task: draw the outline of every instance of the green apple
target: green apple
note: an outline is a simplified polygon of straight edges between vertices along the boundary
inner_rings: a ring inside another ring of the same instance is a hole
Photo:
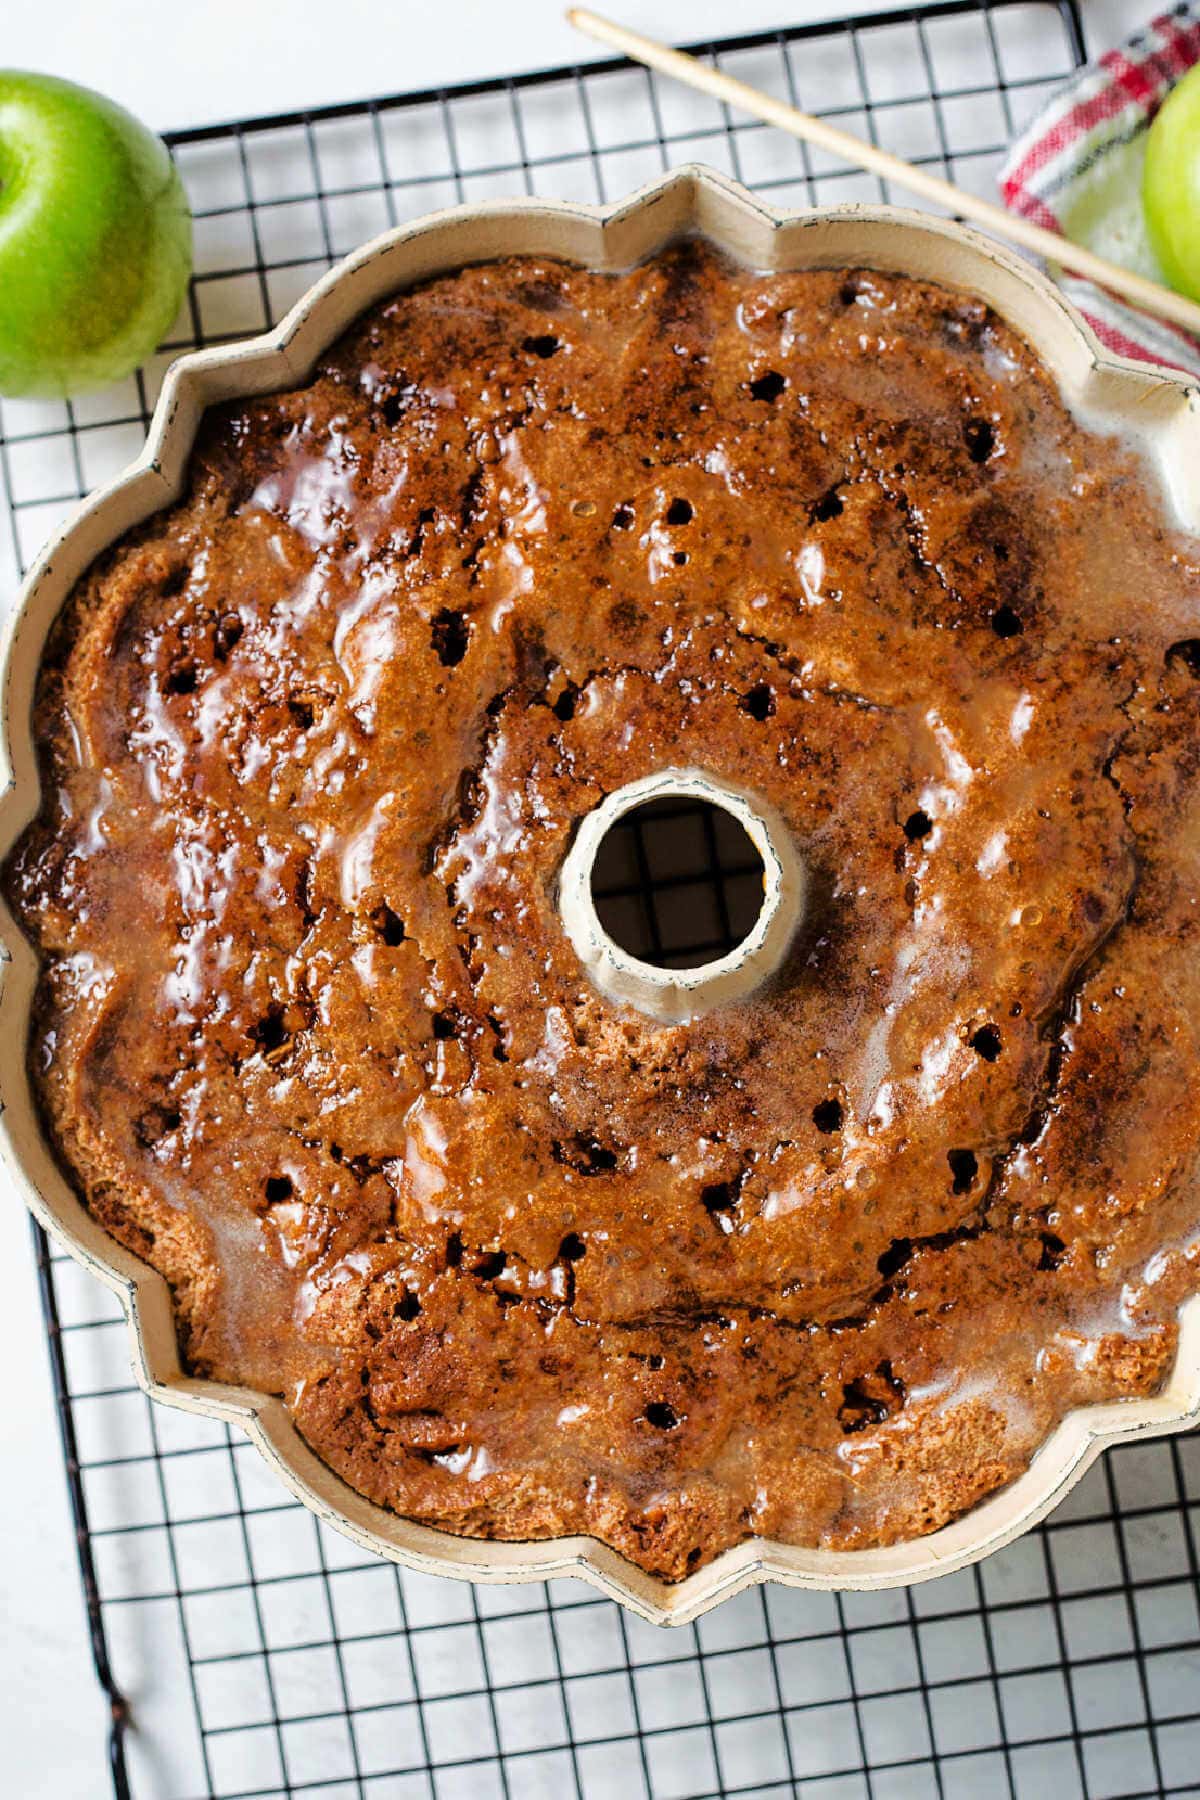
[[[0,70],[0,395],[59,396],[106,384],[130,372],[156,347],[177,314],[191,268],[191,217],[179,177],[162,142],[122,108],[89,89],[45,75]]]
[[[1150,240],[1167,281],[1177,290],[1200,300],[1200,64],[1189,70],[1172,89],[1148,131],[1142,190],[1143,203]]]

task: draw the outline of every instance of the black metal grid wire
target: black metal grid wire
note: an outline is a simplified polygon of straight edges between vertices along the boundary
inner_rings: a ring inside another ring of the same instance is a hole
[[[112,1701],[111,1770],[114,1793],[144,1800],[470,1796],[469,1800],[802,1795],[812,1800],[1108,1798],[1200,1792],[1200,1619],[1195,1514],[1200,1501],[1200,1442],[1182,1438],[1110,1453],[1045,1525],[980,1566],[916,1589],[871,1596],[754,1590],[674,1633],[648,1627],[577,1583],[485,1589],[394,1570],[325,1529],[281,1490],[249,1445],[219,1424],[151,1406],[130,1382],[125,1332],[110,1297],[35,1231],[43,1302],[98,1679]],[[178,350],[243,335],[271,323],[334,258],[374,231],[442,204],[516,191],[605,199],[682,160],[714,162],[787,204],[879,197],[880,184],[617,62],[176,134],[171,143],[196,207],[198,268],[175,340],[137,377],[96,399],[51,406],[0,405],[0,479],[11,533],[0,541],[0,586],[10,587],[67,509],[140,447],[164,364]],[[1004,144],[1083,54],[1075,0],[954,0],[870,17],[696,46],[727,68],[986,193]],[[729,943],[730,915],[699,912],[693,947]],[[684,882],[657,900],[676,920],[693,891]],[[646,843],[628,884],[646,905]]]
[[[592,870],[591,891],[601,925],[623,949],[660,967],[695,967],[726,955],[748,936],[763,906],[764,863],[738,821],[720,807],[695,799],[657,801],[635,808],[617,820],[601,844]]]

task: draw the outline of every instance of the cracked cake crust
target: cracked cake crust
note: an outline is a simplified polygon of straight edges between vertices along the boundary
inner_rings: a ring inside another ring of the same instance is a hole
[[[170,1279],[190,1368],[283,1396],[307,1441],[362,1493],[409,1516],[464,1532],[518,1538],[588,1530],[651,1571],[678,1577],[747,1534],[846,1549],[928,1532],[1014,1476],[1072,1406],[1153,1391],[1171,1363],[1177,1307],[1195,1284],[1195,785],[1200,729],[1195,547],[1173,533],[1135,457],[1073,423],[1033,354],[979,302],[923,282],[846,270],[755,276],[690,243],[618,278],[527,257],[442,277],[368,314],[298,392],[221,408],[206,421],[183,501],[125,538],[79,585],[51,639],[36,709],[45,805],[7,868],[8,892],[44,958],[32,1061],[52,1139],[94,1214]],[[577,822],[612,788],[667,764],[699,765],[774,804],[796,834],[812,874],[810,914],[784,969],[752,999],[684,1026],[661,1026],[592,992],[557,921],[555,877]]]

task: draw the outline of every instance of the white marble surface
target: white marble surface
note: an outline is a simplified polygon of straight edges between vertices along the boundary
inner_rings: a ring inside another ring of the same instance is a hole
[[[105,89],[161,128],[354,98],[369,92],[403,91],[579,59],[589,48],[564,26],[555,0],[461,0],[435,9],[409,1],[383,8],[376,0],[339,0],[336,33],[330,33],[330,9],[314,0],[294,0],[284,9],[265,0],[203,0],[186,7],[136,0],[56,0],[56,5],[6,7],[2,58],[7,65],[48,70]],[[0,1361],[9,1385],[0,1414],[0,1540],[3,1547],[3,1666],[0,1672],[0,1724],[5,1790],[26,1800],[80,1800],[106,1792],[103,1747],[106,1709],[87,1657],[84,1617],[26,1218],[10,1195],[0,1195],[0,1267],[4,1272],[4,1304],[0,1311]],[[618,9],[647,31],[681,39],[837,15],[834,0],[645,0]],[[1148,0],[1083,0],[1091,46],[1102,48],[1160,10]]]

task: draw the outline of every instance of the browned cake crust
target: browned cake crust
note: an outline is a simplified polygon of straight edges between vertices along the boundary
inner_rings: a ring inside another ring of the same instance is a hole
[[[45,807],[7,867],[8,892],[44,959],[32,1060],[53,1141],[96,1216],[172,1282],[184,1357],[193,1371],[283,1395],[307,1441],[361,1492],[403,1514],[463,1532],[518,1539],[585,1530],[672,1578],[749,1534],[843,1548],[927,1533],[1018,1473],[1069,1407],[1154,1390],[1171,1363],[1179,1301],[1195,1289],[1200,705],[1196,546],[1175,536],[1135,456],[1072,422],[1036,357],[977,301],[913,280],[841,271],[757,276],[689,243],[619,278],[523,258],[443,277],[372,312],[328,355],[306,389],[221,409],[206,420],[184,501],[126,538],[78,587],[51,641],[37,708]],[[810,866],[810,916],[781,975],[749,1002],[666,1027],[591,991],[556,916],[555,878],[576,825],[607,791],[666,764],[699,765],[774,804]]]

